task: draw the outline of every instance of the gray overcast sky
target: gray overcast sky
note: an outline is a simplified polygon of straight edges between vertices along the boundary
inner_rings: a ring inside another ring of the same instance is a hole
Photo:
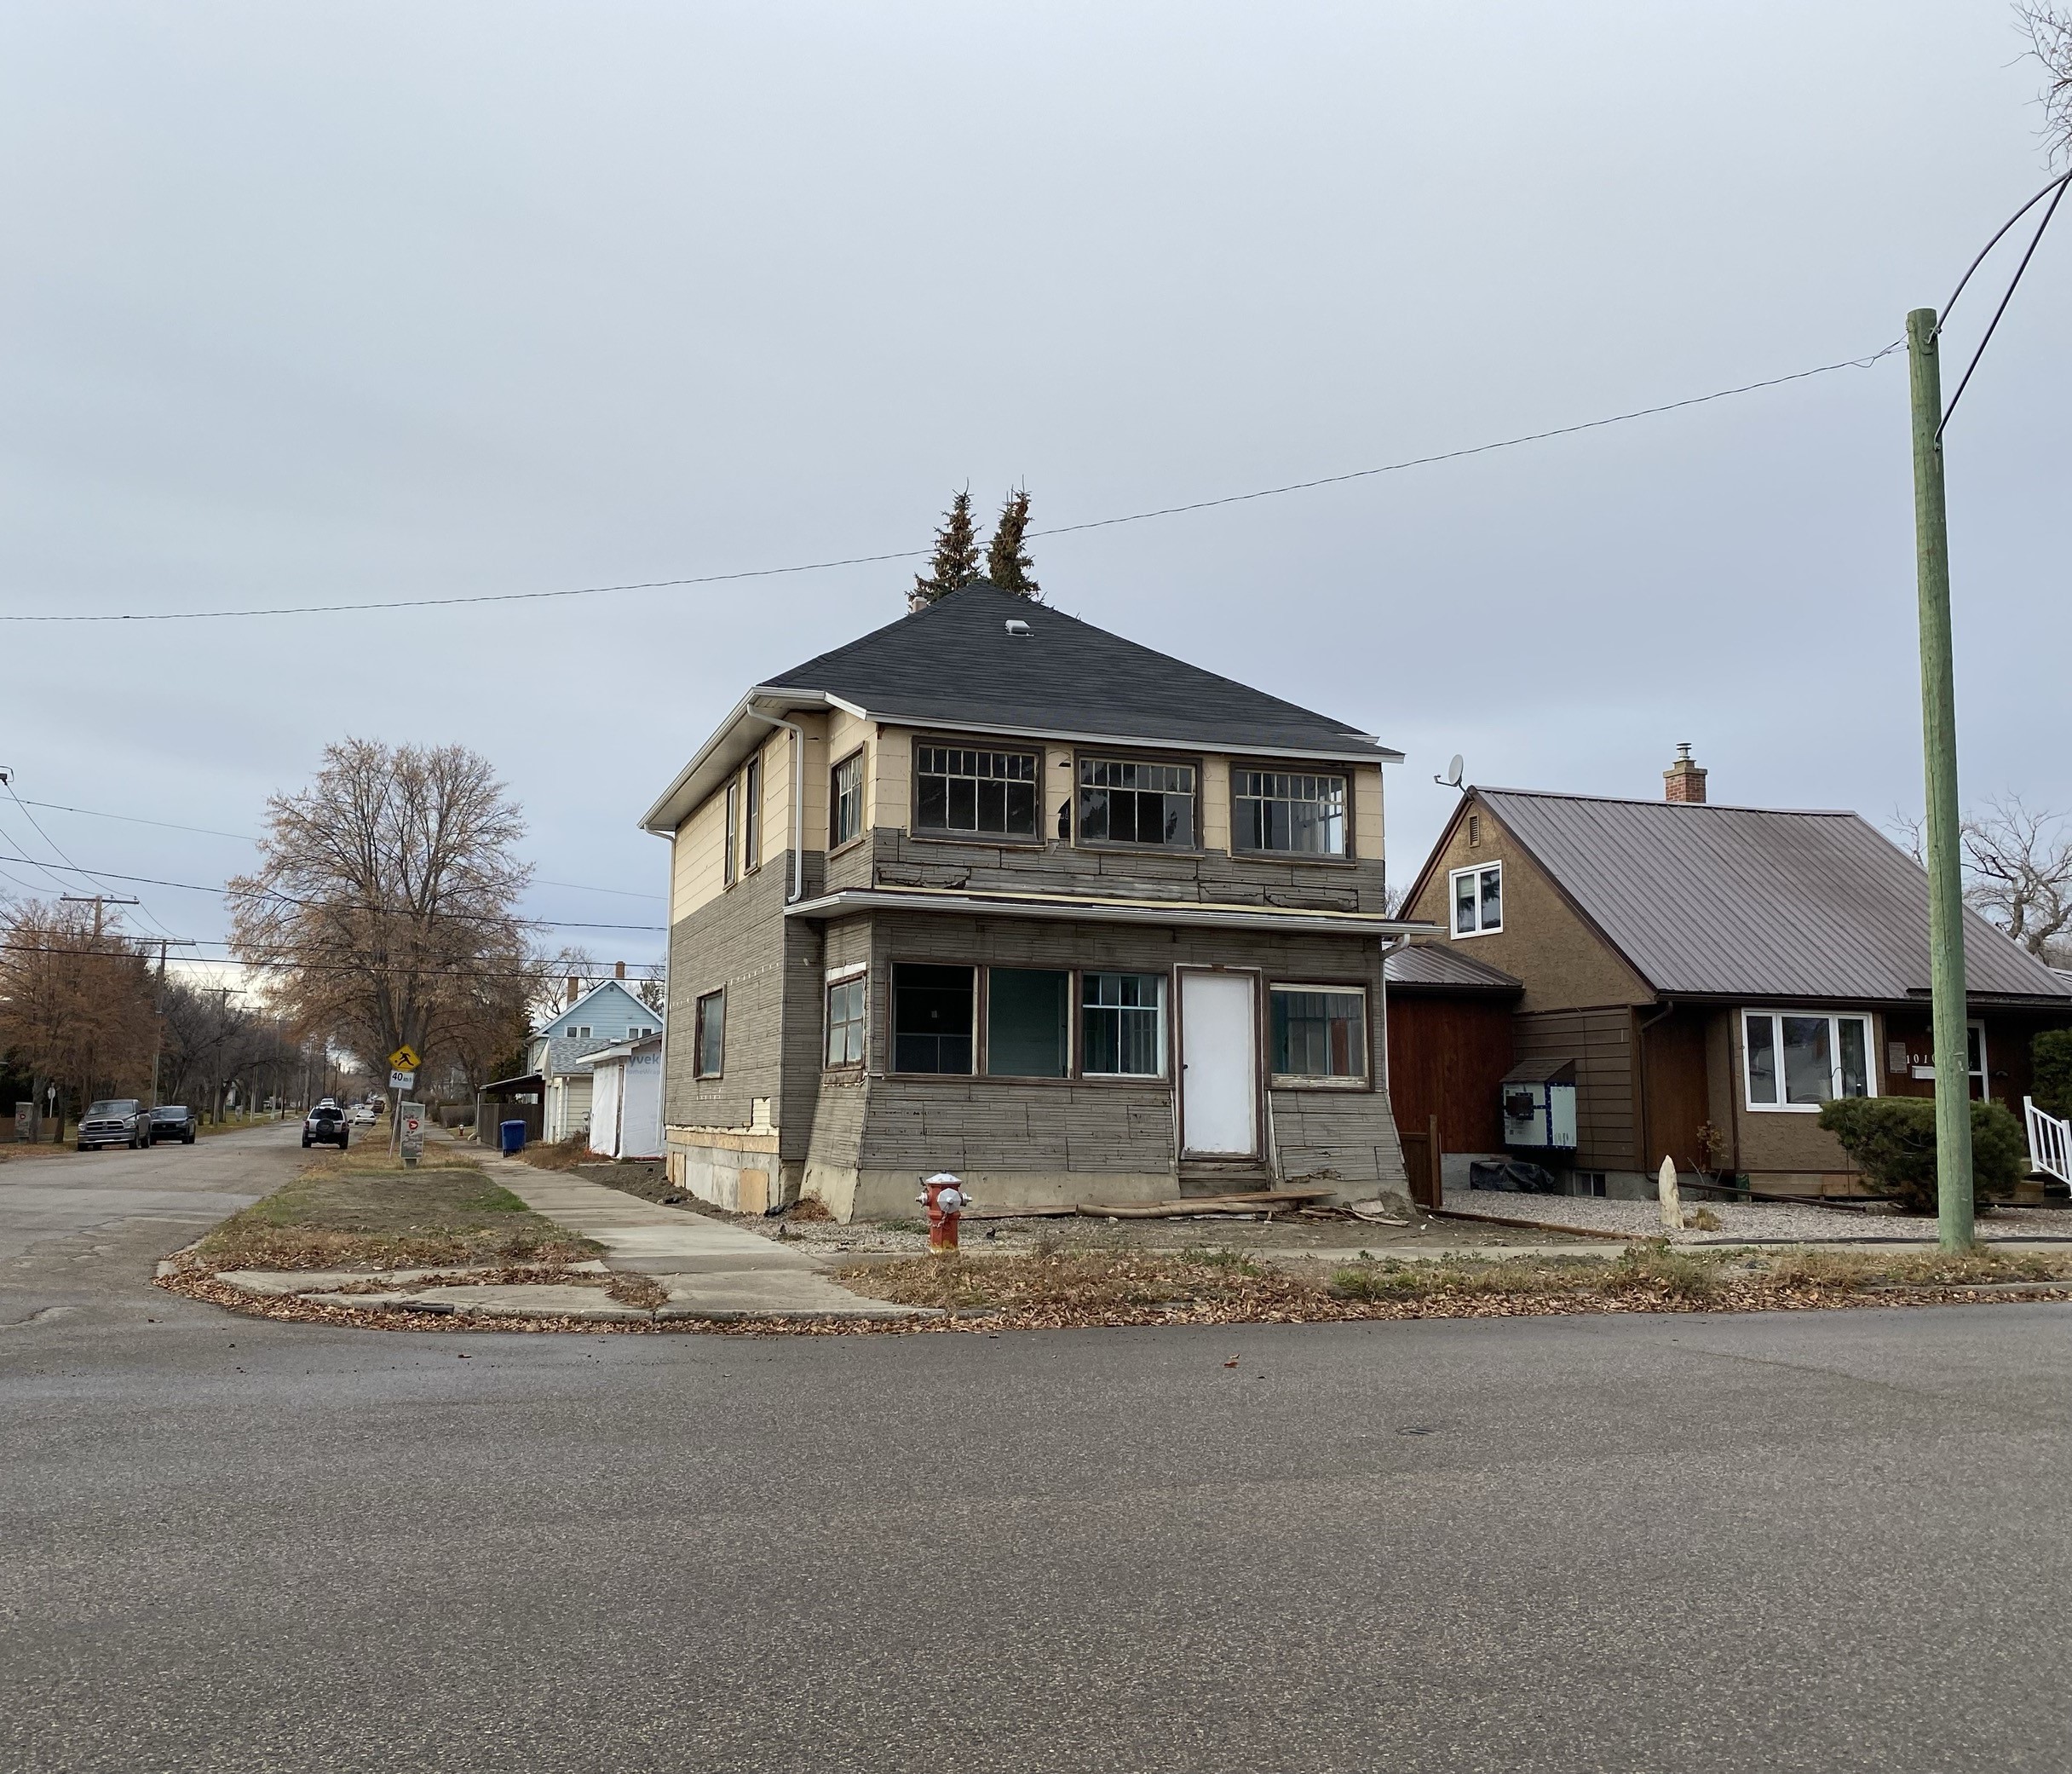
[[[815,5],[61,4],[12,5],[0,21],[0,148],[6,187],[0,612],[178,609],[522,590],[708,573],[925,544],[950,489],[968,481],[983,507],[1025,478],[1044,526],[1350,469],[1591,418],[1876,351],[2043,179],[2037,85],[2003,0],[1273,4]],[[1718,798],[1889,811],[1919,799],[1905,366],[1900,356],[1742,399],[1466,462],[1037,544],[1038,573],[1056,606],[1367,728],[1409,754],[1390,779],[1390,862],[1407,878],[1452,802],[1430,779],[1456,749],[1480,782],[1653,795],[1677,740],[1694,740]],[[491,756],[525,804],[544,879],[659,894],[665,856],[635,820],[748,683],[898,615],[911,569],[895,563],[751,583],[487,609],[158,625],[0,627],[0,753],[26,798],[245,832],[338,735],[464,741]],[[2046,241],[1951,433],[1951,494],[1965,786],[2072,804],[2063,723],[2072,223]],[[237,841],[44,812],[49,830],[81,864],[212,883],[250,860]],[[642,920],[661,903],[542,885],[532,907],[553,918]],[[142,888],[152,913],[181,936],[221,936],[210,896]],[[1998,288],[1967,297],[1952,332],[1967,351]],[[594,934],[599,957],[651,958],[659,939]],[[4,799],[0,831],[44,852]]]

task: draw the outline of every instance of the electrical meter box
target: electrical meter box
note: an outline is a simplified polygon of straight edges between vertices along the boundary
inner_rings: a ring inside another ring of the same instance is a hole
[[[1499,1086],[1505,1147],[1536,1150],[1574,1150],[1577,1144],[1576,1068],[1574,1060],[1549,1059],[1524,1062],[1513,1068]]]

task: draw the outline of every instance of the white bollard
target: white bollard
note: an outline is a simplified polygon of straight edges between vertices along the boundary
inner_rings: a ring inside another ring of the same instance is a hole
[[[1666,1230],[1680,1230],[1683,1227],[1677,1171],[1672,1156],[1665,1155],[1659,1172],[1658,1187],[1662,1225]]]

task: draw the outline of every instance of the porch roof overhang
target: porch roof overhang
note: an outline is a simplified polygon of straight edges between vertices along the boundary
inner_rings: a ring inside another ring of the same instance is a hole
[[[903,912],[1052,919],[1086,923],[1135,923],[1268,931],[1278,934],[1346,935],[1401,940],[1414,935],[1436,934],[1439,926],[1369,913],[1197,901],[1154,901],[1096,896],[1033,895],[916,888],[843,890],[788,907],[785,915],[818,922],[873,912]]]
[[[475,1094],[479,1097],[506,1095],[526,1090],[535,1091],[544,1090],[545,1080],[540,1074],[533,1073],[492,1081],[479,1087]]]

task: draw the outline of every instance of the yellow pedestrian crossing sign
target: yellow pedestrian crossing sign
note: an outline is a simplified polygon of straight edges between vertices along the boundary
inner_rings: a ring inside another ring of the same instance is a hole
[[[418,1068],[420,1063],[419,1057],[414,1049],[406,1043],[389,1055],[389,1062],[392,1068],[398,1070],[414,1071]]]

